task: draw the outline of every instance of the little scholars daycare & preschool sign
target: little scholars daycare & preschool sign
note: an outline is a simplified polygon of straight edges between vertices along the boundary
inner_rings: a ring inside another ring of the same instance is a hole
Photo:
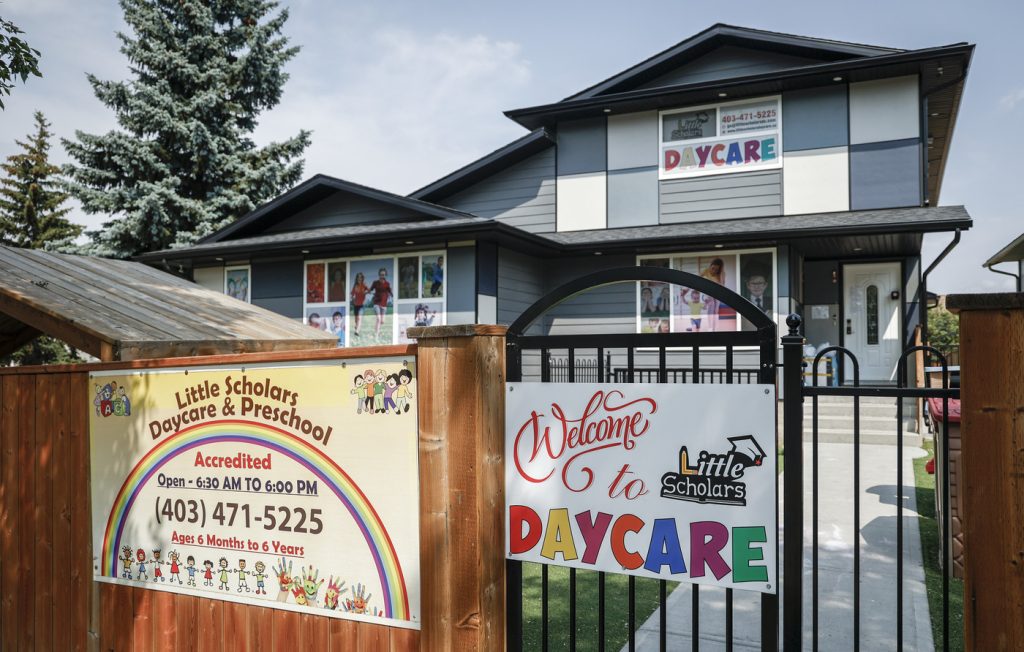
[[[334,361],[95,373],[91,375],[90,421],[94,578],[99,581],[233,601],[247,604],[418,629],[420,611],[416,375],[414,359],[376,358]]]
[[[506,404],[506,556],[512,559],[769,593],[777,591],[775,388],[764,385],[509,383]]]

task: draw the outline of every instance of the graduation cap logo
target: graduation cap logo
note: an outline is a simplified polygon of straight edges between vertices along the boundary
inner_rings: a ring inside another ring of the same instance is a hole
[[[742,480],[748,469],[761,467],[767,457],[765,451],[752,435],[737,435],[726,439],[730,445],[728,450],[717,453],[703,450],[693,459],[684,445],[680,449],[678,470],[669,471],[662,476],[661,496],[670,499],[700,503],[746,506],[746,483]]]

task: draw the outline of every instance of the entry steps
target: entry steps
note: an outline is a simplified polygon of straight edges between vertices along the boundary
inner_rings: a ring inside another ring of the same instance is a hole
[[[897,399],[881,397],[859,397],[860,443],[868,444],[896,445],[899,435],[897,425]],[[818,396],[818,424],[817,435],[819,443],[854,443],[854,401],[852,397]],[[916,409],[914,401],[904,402],[903,418],[903,446],[919,446],[923,443],[920,433],[911,431],[916,428]],[[804,440],[811,441],[813,425],[813,397],[805,397],[803,402]]]

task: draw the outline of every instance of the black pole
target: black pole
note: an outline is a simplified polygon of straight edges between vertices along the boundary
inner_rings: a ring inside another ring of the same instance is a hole
[[[784,495],[783,531],[784,545],[783,574],[783,650],[802,650],[802,582],[803,506],[803,457],[802,453],[803,425],[802,391],[803,377],[803,336],[799,334],[801,319],[797,314],[790,314],[785,320],[790,332],[781,338],[783,350],[783,393]]]

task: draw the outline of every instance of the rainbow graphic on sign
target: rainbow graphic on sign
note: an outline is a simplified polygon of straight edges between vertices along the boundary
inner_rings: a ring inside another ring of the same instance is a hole
[[[140,460],[128,475],[115,498],[105,529],[101,559],[103,576],[116,578],[122,532],[133,505],[142,488],[169,460],[200,446],[218,443],[238,443],[259,446],[281,453],[302,466],[324,483],[338,497],[360,529],[375,563],[382,590],[385,616],[399,620],[411,620],[407,588],[399,560],[389,535],[374,507],[353,480],[331,459],[308,442],[277,428],[246,420],[225,420],[186,428],[162,441]]]

